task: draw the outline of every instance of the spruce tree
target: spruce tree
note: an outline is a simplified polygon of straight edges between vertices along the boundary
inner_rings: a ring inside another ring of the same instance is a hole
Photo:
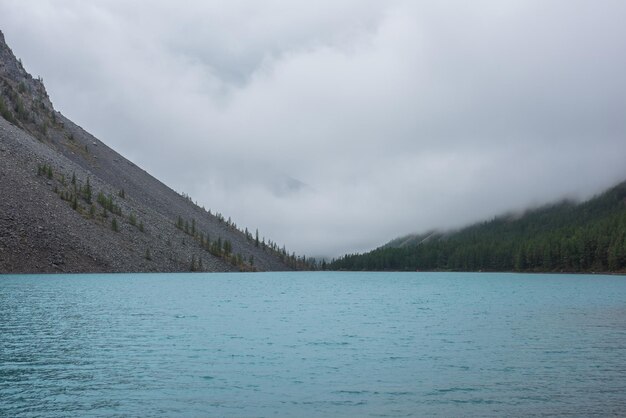
[[[92,190],[89,177],[87,177],[86,184],[82,191],[84,200],[89,204],[91,204],[92,196]]]

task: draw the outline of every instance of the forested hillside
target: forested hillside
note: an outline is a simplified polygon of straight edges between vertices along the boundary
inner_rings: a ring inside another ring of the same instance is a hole
[[[438,233],[394,240],[389,244],[365,254],[347,255],[330,263],[331,269],[364,270],[440,270],[469,271],[582,272],[626,272],[626,181],[588,201],[579,204],[566,201],[527,212],[520,216],[503,216],[490,221],[473,225],[456,232],[444,234]]]

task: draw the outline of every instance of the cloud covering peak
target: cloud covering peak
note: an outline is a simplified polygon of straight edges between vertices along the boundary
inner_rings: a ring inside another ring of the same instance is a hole
[[[331,256],[373,248],[400,234],[455,226],[571,195],[586,197],[626,177],[626,29],[626,4],[620,1],[523,1],[431,2],[397,1],[246,2],[190,1],[183,6],[164,1],[103,1],[43,0],[36,3],[7,0],[0,3],[0,24],[9,43],[31,73],[42,75],[54,104],[65,114],[177,190],[187,192],[205,206],[217,210],[300,253]]]

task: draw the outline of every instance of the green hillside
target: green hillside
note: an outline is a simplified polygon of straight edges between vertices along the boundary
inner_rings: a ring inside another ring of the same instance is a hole
[[[583,203],[563,202],[529,211],[520,216],[505,216],[470,226],[453,233],[409,236],[405,239],[397,239],[384,246],[365,254],[347,255],[329,264],[332,269],[360,270],[437,270],[470,271],[581,272],[626,272],[626,181],[596,197]]]

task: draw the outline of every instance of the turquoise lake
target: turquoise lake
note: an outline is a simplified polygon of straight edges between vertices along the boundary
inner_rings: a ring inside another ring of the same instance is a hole
[[[69,275],[0,276],[0,417],[128,416],[305,417],[508,416],[626,416],[626,276],[433,273],[371,273],[315,272],[311,273]]]

